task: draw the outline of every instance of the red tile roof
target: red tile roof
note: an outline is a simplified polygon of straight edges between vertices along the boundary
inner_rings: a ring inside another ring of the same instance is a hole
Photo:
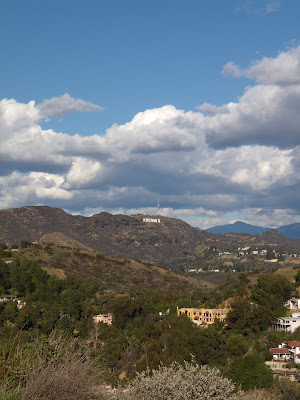
[[[300,342],[298,341],[289,341],[288,343],[287,341],[287,345],[290,347],[300,347]]]
[[[284,348],[271,348],[270,351],[274,354],[290,354],[289,350]]]

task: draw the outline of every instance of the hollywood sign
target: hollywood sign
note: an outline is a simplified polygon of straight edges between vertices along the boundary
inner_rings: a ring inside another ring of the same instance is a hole
[[[143,218],[143,222],[144,222],[148,223],[146,222],[156,223],[160,223],[160,219],[154,218]]]

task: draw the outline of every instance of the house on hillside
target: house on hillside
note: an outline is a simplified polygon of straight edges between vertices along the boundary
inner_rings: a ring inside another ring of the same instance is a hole
[[[279,331],[283,331],[293,333],[296,329],[300,327],[300,312],[293,312],[291,317],[279,317],[276,322],[272,322],[272,328],[275,329]]]
[[[272,322],[272,328],[277,330],[282,331],[293,333],[296,329],[300,327],[300,299],[298,298],[293,297],[285,302],[283,305],[290,311],[292,311],[291,316],[289,317],[282,317],[278,318],[276,322]]]
[[[286,342],[282,342],[279,346],[278,348],[271,348],[270,350],[273,355],[273,360],[276,361],[289,361],[289,360],[293,361],[298,364],[300,364],[300,342],[298,341],[290,341]]]
[[[225,321],[226,318],[229,311],[229,309],[208,309],[200,308],[202,309],[194,308],[177,308],[177,315],[187,315],[190,320],[195,324],[203,326],[212,324],[217,320],[221,321],[221,322]]]
[[[6,294],[0,296],[0,302],[17,301],[17,308],[20,309],[24,308],[26,306],[26,302],[25,302],[21,300],[16,298],[17,297],[12,295]]]
[[[282,346],[286,346],[286,348],[290,351],[293,361],[298,364],[299,362],[300,364],[300,342],[298,341],[288,341],[290,342],[286,342],[282,343]]]
[[[106,314],[102,314],[94,315],[93,318],[94,323],[96,324],[100,322],[104,323],[105,324],[111,325],[112,323],[113,317],[113,313],[108,313]]]
[[[292,358],[292,356],[290,352],[287,348],[271,348],[270,350],[273,356],[273,360],[279,360],[284,361],[291,360]]]
[[[170,308],[168,308],[165,313],[164,313],[160,311],[159,314],[160,317],[164,317],[170,313]]]
[[[293,297],[284,303],[284,305],[288,310],[293,311],[300,311],[300,300],[299,298],[295,298]]]
[[[0,302],[4,302],[11,301],[15,300],[15,296],[8,294],[3,294],[5,295],[1,295],[0,298]]]
[[[18,309],[22,309],[26,306],[26,302],[23,301],[18,299],[17,302],[17,307]]]

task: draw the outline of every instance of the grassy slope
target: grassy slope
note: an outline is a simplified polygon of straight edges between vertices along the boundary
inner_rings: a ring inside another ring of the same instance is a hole
[[[201,289],[203,285],[207,287],[214,287],[214,285],[200,280],[196,278],[184,276],[172,271],[138,261],[115,257],[105,256],[93,251],[80,250],[64,246],[59,246],[53,245],[49,246],[43,245],[42,250],[36,246],[22,250],[17,255],[36,260],[40,266],[47,270],[48,273],[56,275],[62,279],[64,275],[89,279],[99,284],[100,287],[105,290],[122,291],[127,292],[131,287],[138,286],[160,290],[173,290],[178,291],[197,290]]]

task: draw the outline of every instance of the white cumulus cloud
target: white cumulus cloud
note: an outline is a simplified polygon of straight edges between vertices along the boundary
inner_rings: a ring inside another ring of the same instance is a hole
[[[232,61],[229,62],[224,65],[222,72],[225,76],[239,77],[243,76],[249,78],[254,79],[258,82],[264,84],[288,85],[295,84],[300,84],[300,45],[287,51],[280,52],[276,57],[265,57],[261,60],[253,62],[251,66],[243,70]]]

